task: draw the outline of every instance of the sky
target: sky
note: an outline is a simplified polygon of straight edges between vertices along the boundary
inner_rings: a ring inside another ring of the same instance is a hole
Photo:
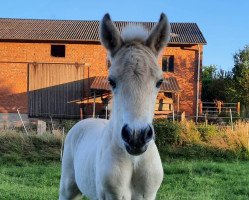
[[[115,0],[65,0],[1,0],[0,13],[0,18],[18,18],[41,19],[65,19],[88,20],[100,20],[106,12],[110,13],[113,20],[132,21],[158,21],[161,11],[167,14],[170,22],[193,22],[197,23],[208,44],[204,47],[203,62],[204,67],[212,64],[217,65],[218,69],[231,70],[233,66],[233,55],[249,43],[249,0],[161,0],[125,0],[121,1]]]

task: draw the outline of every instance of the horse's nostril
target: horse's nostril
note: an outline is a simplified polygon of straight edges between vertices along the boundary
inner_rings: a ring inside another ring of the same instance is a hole
[[[126,143],[130,143],[130,142],[132,138],[132,131],[129,127],[128,124],[125,124],[123,127],[121,132],[122,138]]]
[[[153,136],[153,130],[151,126],[149,124],[148,126],[145,130],[144,128],[143,134],[145,143],[150,142],[148,141],[152,140]]]

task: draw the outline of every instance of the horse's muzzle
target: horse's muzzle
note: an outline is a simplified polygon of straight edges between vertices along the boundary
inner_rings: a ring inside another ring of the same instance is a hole
[[[122,138],[124,141],[125,147],[128,153],[132,155],[139,155],[145,152],[147,149],[149,143],[154,137],[154,132],[152,127],[148,124],[146,128],[138,130],[133,130],[127,125],[129,124],[125,124],[123,127],[121,132]]]

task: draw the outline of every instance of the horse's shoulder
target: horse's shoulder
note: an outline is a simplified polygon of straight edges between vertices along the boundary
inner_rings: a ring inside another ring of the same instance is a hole
[[[80,121],[73,126],[69,131],[66,137],[66,138],[65,142],[71,144],[71,146],[75,146],[79,141],[87,135],[92,135],[92,133],[98,133],[102,132],[102,131],[107,124],[109,120],[101,119],[88,118]]]
[[[78,128],[82,130],[90,128],[92,128],[106,126],[108,122],[108,120],[104,119],[89,118],[87,119],[82,120],[75,125]]]
[[[79,136],[84,134],[90,130],[97,129],[102,129],[107,125],[108,121],[109,120],[103,119],[88,118],[80,121],[73,126],[70,130],[68,134],[69,135],[75,135],[72,137],[79,137]]]

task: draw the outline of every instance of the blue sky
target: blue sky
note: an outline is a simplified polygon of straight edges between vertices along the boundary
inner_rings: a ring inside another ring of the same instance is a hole
[[[249,43],[249,0],[159,0],[127,0],[123,1],[113,0],[31,0],[2,0],[0,8],[0,18],[25,18],[48,19],[71,19],[94,20],[100,20],[105,13],[109,12],[114,20],[143,21],[157,21],[161,12],[165,12],[171,22],[196,22],[203,33],[208,43],[204,49],[204,54],[203,65],[215,64],[220,68],[230,71],[233,66],[233,54]]]

